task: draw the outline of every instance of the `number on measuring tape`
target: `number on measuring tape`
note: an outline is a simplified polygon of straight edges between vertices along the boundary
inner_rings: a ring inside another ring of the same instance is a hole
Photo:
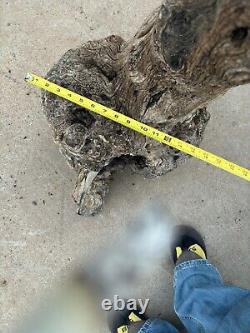
[[[165,136],[164,139],[164,141],[169,142],[171,142],[172,138],[171,138],[167,136]]]
[[[195,148],[193,147],[191,147],[190,150],[192,153],[195,153]]]
[[[208,159],[208,157],[209,157],[207,153],[203,153],[203,155],[204,159]]]
[[[152,133],[154,135],[159,136],[159,133],[153,130]]]

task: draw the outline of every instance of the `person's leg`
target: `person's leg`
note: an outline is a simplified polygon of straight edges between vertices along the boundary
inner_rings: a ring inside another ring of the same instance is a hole
[[[175,327],[168,322],[164,320],[156,319],[147,319],[144,315],[142,316],[137,313],[133,311],[124,310],[122,311],[114,311],[110,312],[108,320],[110,332],[113,333],[178,333]]]
[[[250,291],[236,287],[225,285],[217,269],[207,261],[205,245],[199,234],[193,229],[180,227],[177,231],[173,247],[174,251],[173,256],[176,266],[174,276],[174,289],[175,293],[174,300],[174,305],[176,313],[189,332],[196,333],[201,332],[212,333],[227,333],[231,332],[238,333],[249,333],[250,321]]]

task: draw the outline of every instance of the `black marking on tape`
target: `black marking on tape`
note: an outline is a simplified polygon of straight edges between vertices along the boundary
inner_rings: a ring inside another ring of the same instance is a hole
[[[173,139],[167,136],[165,136],[163,141],[167,142],[171,142],[172,140]]]

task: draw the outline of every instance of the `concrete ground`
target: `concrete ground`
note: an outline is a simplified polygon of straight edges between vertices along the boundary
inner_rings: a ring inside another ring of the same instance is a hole
[[[7,333],[15,321],[30,310],[38,297],[61,275],[66,274],[80,257],[87,259],[97,250],[105,246],[111,235],[116,237],[122,234],[125,227],[138,210],[152,200],[158,200],[163,206],[167,207],[180,223],[186,221],[199,228],[205,236],[210,258],[219,268],[226,281],[244,287],[250,287],[249,249],[250,237],[249,225],[250,219],[250,190],[249,183],[195,159],[190,160],[183,166],[159,179],[147,180],[128,171],[122,172],[116,176],[102,213],[93,218],[85,218],[77,215],[71,195],[74,183],[75,173],[68,167],[53,141],[51,131],[41,110],[39,91],[27,85],[23,79],[27,71],[44,75],[64,52],[88,40],[98,39],[111,34],[118,34],[127,39],[131,37],[151,10],[159,4],[161,0],[140,0],[130,1],[120,0],[86,1],[74,0],[55,1],[37,0],[1,0],[1,61],[0,160],[0,332]],[[207,149],[249,168],[250,134],[250,85],[234,89],[210,105],[211,117],[202,146]],[[166,265],[158,265],[148,281],[144,282],[141,288],[141,295],[151,299],[149,313],[159,314],[164,318],[172,318],[171,290],[172,269]]]

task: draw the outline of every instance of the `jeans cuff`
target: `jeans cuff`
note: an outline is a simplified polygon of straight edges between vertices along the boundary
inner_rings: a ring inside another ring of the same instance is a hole
[[[175,267],[175,272],[179,272],[177,271],[187,268],[199,267],[201,265],[212,265],[207,261],[209,260],[203,259],[193,259],[195,260],[190,260],[183,262],[179,264]]]
[[[196,273],[194,272],[198,272],[200,273],[201,271],[206,274],[215,274],[217,278],[221,281],[221,284],[223,282],[222,278],[219,272],[216,267],[215,267],[205,259],[196,259],[194,260],[186,261],[176,266],[174,273],[174,288],[175,288],[178,276],[180,278],[185,278],[189,276],[191,272]]]
[[[147,333],[148,329],[153,321],[152,319],[147,319],[149,320],[146,320],[142,327],[139,329],[138,333]]]

